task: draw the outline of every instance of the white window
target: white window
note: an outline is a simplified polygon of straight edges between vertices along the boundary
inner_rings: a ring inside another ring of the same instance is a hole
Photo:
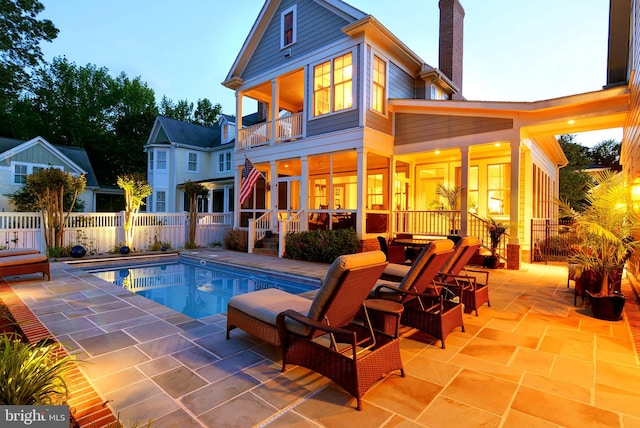
[[[187,170],[190,172],[198,172],[198,154],[194,152],[188,152]]]
[[[297,9],[295,5],[290,8],[282,12],[281,17],[281,48],[285,48],[295,43],[296,41],[297,24],[296,23],[296,15]]]
[[[219,169],[218,167],[219,172],[227,172],[231,171],[231,152],[226,152],[224,153],[220,153],[219,156]]]
[[[154,152],[152,151],[150,151],[148,157],[148,167],[150,171],[152,171],[154,166]]]
[[[432,84],[431,86],[431,90],[430,99],[435,100],[445,100],[449,99],[448,93],[444,92],[442,88],[436,85]]]
[[[13,184],[25,184],[26,182],[27,171],[28,167],[27,164],[14,164]]]
[[[158,151],[157,153],[156,168],[158,170],[166,170],[167,168],[167,152],[165,151]]]
[[[314,67],[313,94],[313,115],[318,116],[334,112],[351,108],[353,105],[353,64],[352,53],[349,53],[325,62]]]
[[[157,191],[155,194],[155,212],[166,212],[166,192],[164,191]]]
[[[372,92],[372,98],[371,109],[384,115],[386,112],[386,70],[387,66],[386,62],[376,55],[373,56],[373,70],[372,75],[373,79]]]
[[[487,198],[487,211],[489,215],[510,215],[510,164],[495,164],[487,166],[487,189],[488,193]]]
[[[11,169],[12,173],[12,184],[19,185],[26,184],[26,177],[50,166],[39,164],[19,163],[12,163]],[[62,166],[51,166],[51,167],[63,170]]]

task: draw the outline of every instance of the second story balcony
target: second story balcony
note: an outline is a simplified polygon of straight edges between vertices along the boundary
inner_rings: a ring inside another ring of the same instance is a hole
[[[302,138],[303,134],[302,128],[303,112],[292,114],[285,112],[285,114],[273,121],[262,122],[245,128],[241,128],[238,133],[238,148],[243,149],[270,144],[275,144],[293,141]]]

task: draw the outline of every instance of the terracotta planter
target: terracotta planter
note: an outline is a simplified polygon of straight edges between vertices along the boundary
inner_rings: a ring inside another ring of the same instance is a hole
[[[625,301],[625,297],[621,294],[603,295],[593,293],[586,289],[586,294],[592,310],[593,316],[599,319],[612,321],[616,321],[620,320]]]

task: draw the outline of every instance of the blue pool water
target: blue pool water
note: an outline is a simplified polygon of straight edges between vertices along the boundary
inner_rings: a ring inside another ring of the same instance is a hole
[[[119,286],[124,287],[144,297],[196,319],[226,312],[228,300],[235,295],[266,288],[278,288],[293,293],[301,293],[319,287],[313,283],[295,282],[290,279],[266,274],[262,271],[242,270],[207,261],[180,258],[169,262],[93,268],[84,269],[102,279]]]

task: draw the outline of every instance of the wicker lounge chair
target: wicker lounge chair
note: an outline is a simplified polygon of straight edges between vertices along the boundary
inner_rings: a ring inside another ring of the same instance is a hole
[[[354,319],[360,312],[365,299],[386,265],[384,254],[379,251],[341,256],[334,261],[313,301],[275,289],[262,290],[233,297],[229,302],[228,311],[227,338],[231,329],[238,327],[272,344],[282,346],[283,372],[288,364],[296,364],[313,370],[331,379],[356,398],[357,408],[361,409],[361,397],[375,383],[394,370],[399,370],[404,377],[398,338],[372,329],[366,324],[355,323]]]
[[[341,282],[345,273],[353,268],[374,267],[372,274],[375,278],[368,284],[370,291],[386,265],[384,254],[380,251],[375,251],[341,256],[336,259],[329,269],[319,290],[313,293],[307,293],[304,297],[272,288],[234,296],[228,301],[227,320],[227,338],[229,338],[229,332],[235,328],[239,328],[269,343],[277,346],[281,346],[276,324],[276,316],[281,312],[291,309],[306,315],[318,321],[322,319],[323,313],[326,309],[327,298]],[[376,276],[377,269],[381,269]],[[362,300],[366,299],[366,292]]]
[[[480,246],[479,241],[477,237],[464,237],[456,245],[454,253],[443,267],[437,280],[449,284],[449,289],[453,286],[463,287],[464,291],[462,300],[465,306],[465,310],[471,311],[475,311],[475,315],[478,316],[478,308],[485,304],[490,305],[488,281],[489,279],[489,272],[485,270],[479,270],[467,268],[467,265]]]
[[[462,296],[463,292],[462,287],[455,287],[453,291],[448,289],[448,284],[439,283],[435,281],[441,268],[450,257],[453,252],[453,242],[449,240],[439,240],[432,243],[421,251],[409,272],[399,284],[388,281],[379,281],[372,297],[395,300],[403,303],[404,309],[401,320],[401,324],[416,328],[440,340],[442,348],[445,349],[445,339],[455,328],[460,327],[464,331]]]
[[[47,256],[42,254],[37,253],[35,254],[11,255],[13,256],[0,257],[0,277],[4,277],[9,276],[42,272],[43,276],[47,276],[47,280],[50,280],[50,271],[49,262]]]

